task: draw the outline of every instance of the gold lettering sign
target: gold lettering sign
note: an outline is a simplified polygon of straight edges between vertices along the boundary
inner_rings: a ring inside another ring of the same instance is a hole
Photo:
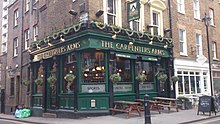
[[[68,45],[53,49],[36,55],[35,54],[34,61],[40,61],[38,60],[49,58],[60,53],[67,52],[75,49],[80,48],[80,42],[75,43],[69,44]]]
[[[160,49],[152,48],[150,48],[142,46],[129,45],[121,43],[116,43],[114,44],[113,42],[105,41],[101,41],[101,47],[104,48],[112,48],[112,49],[114,48],[118,50],[125,50],[135,52],[149,54],[159,55],[163,56],[165,55],[165,51]]]

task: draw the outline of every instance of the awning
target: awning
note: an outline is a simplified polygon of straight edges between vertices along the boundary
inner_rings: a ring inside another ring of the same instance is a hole
[[[127,58],[133,59],[137,59],[137,56],[132,54],[122,53],[116,53],[117,58],[118,57]]]

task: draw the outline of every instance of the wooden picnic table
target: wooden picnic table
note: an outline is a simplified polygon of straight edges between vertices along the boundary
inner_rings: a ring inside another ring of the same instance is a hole
[[[170,109],[172,108],[175,108],[177,111],[178,113],[178,109],[179,107],[176,103],[177,99],[172,98],[158,97],[154,97],[154,100],[160,103],[158,105],[162,108],[168,108],[168,109],[170,113]]]
[[[159,105],[157,105],[161,103],[160,102],[151,100],[146,100],[148,101],[150,105],[150,109],[153,110],[157,109],[156,110],[160,113],[158,114],[162,113],[160,111],[161,109]],[[142,105],[141,109],[144,110],[144,99],[136,99],[137,102],[141,102],[142,104]]]
[[[116,111],[117,112],[124,112],[128,114],[127,117],[128,118],[129,118],[131,113],[135,111],[139,114],[140,117],[141,115],[139,107],[140,103],[138,102],[124,101],[115,101],[114,104],[115,104],[114,108],[110,108],[111,112],[112,110],[112,115],[114,115]]]

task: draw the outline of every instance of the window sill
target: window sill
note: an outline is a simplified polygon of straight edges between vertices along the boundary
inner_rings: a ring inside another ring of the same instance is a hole
[[[184,15],[185,15],[185,12],[182,12],[178,11],[179,14]]]
[[[219,61],[219,59],[215,58],[213,58],[213,61]]]
[[[25,16],[29,11],[29,9],[25,11]]]
[[[200,21],[201,21],[201,18],[198,18],[194,17],[195,20]]]
[[[188,54],[184,53],[180,53],[180,56],[187,57],[188,57]]]

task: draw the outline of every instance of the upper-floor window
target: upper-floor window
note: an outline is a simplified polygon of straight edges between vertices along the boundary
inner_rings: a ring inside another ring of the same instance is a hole
[[[210,26],[211,24],[213,27],[214,23],[214,10],[210,8],[209,11],[209,17],[211,18],[210,22]]]
[[[178,12],[183,13],[184,15],[185,11],[185,0],[177,0],[177,4]]]
[[[121,17],[121,0],[103,0],[104,8],[105,11],[103,12],[105,12],[104,17],[104,23],[106,23],[112,25],[116,25],[121,26],[121,20],[123,20],[119,17]]]
[[[152,35],[159,35],[163,36],[164,32],[163,31],[163,11],[168,7],[163,3],[165,2],[152,0],[149,2],[148,2],[150,5],[150,18],[151,22],[150,25],[147,26],[148,30],[150,31]]]
[[[37,41],[38,35],[38,25],[34,25],[33,28],[33,40],[36,41]]]
[[[193,4],[194,6],[194,18],[199,19],[200,19],[200,10],[199,6],[200,8],[199,4],[199,0],[194,0]]]
[[[140,28],[139,27],[140,21],[138,20],[133,20],[135,21],[130,21],[130,27],[132,30],[139,31]]]
[[[187,50],[186,37],[186,31],[182,29],[179,29],[179,41],[180,51],[180,55],[187,55]]]
[[[14,26],[17,26],[18,24],[19,13],[18,9],[14,11]]]
[[[199,56],[197,55],[202,55],[203,54],[202,51],[202,38],[200,34],[196,33],[196,55]]]
[[[213,59],[217,59],[217,49],[216,42],[213,42],[212,47],[212,49]]]
[[[25,50],[29,48],[29,43],[30,45],[29,41],[30,37],[30,30],[28,28],[26,31],[25,29],[24,36],[25,43],[24,47],[25,45]]]
[[[30,7],[30,0],[25,0],[25,12],[28,11],[29,11]]]
[[[18,38],[15,38],[13,41],[13,55],[14,57],[18,55]]]

